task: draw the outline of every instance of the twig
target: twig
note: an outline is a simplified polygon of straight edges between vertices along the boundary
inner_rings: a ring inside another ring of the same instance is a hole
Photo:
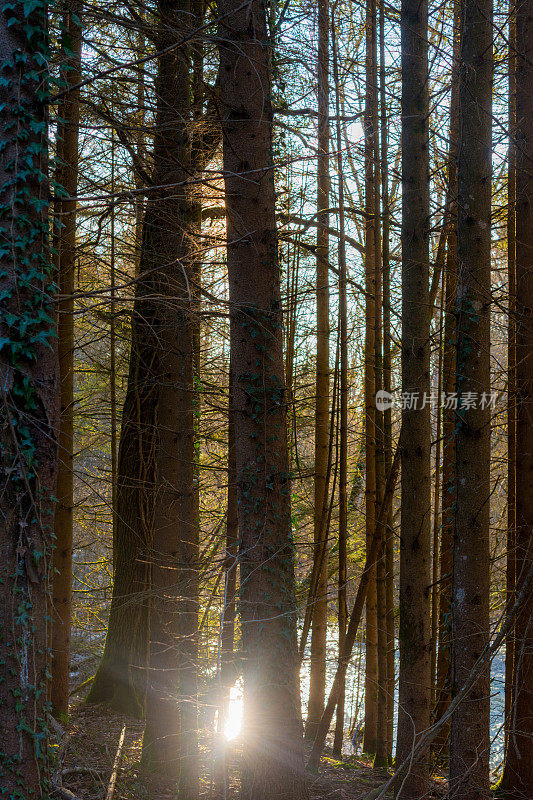
[[[99,779],[101,779],[103,775],[103,771],[88,767],[81,766],[79,767],[73,767],[67,768],[62,770],[62,776],[85,774],[90,775]]]
[[[56,786],[54,785],[52,789],[52,794],[64,800],[82,800],[69,790],[61,786]]]
[[[122,729],[116,754],[114,764],[109,783],[106,796],[106,800],[112,800],[114,792],[120,764],[125,734],[126,726],[124,725]]]
[[[51,714],[47,714],[47,721],[49,726],[60,739],[61,739],[67,735],[64,729]]]
[[[61,740],[58,749],[56,758],[57,764],[51,778],[52,785],[57,788],[61,787],[62,779],[61,781],[62,770],[62,766],[72,734],[63,732]],[[58,724],[58,729],[62,730],[62,729]]]

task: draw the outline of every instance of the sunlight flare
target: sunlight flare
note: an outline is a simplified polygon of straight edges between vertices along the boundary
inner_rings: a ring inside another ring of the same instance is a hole
[[[224,726],[224,736],[226,740],[230,741],[236,738],[240,734],[242,726],[243,706],[242,686],[236,685],[231,688],[227,719]]]

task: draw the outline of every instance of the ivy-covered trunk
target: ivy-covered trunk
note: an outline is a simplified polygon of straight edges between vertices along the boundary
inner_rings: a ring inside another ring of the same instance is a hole
[[[57,432],[59,419],[57,354],[55,344],[53,279],[48,242],[48,213],[49,191],[47,172],[48,41],[45,3],[38,1],[30,4],[4,3],[0,20],[0,122],[1,126],[0,171],[0,590],[0,658],[2,678],[0,682],[0,785],[4,796],[23,799],[41,797],[46,788],[48,770],[46,733],[47,611],[52,542],[53,500],[57,460]]]
[[[227,260],[229,273],[235,443],[239,509],[240,612],[245,686],[243,746],[242,800],[301,800],[307,796],[300,710],[293,553],[291,529],[283,353],[282,318],[272,150],[272,110],[270,90],[270,54],[264,4],[254,0],[244,9],[237,0],[223,0],[218,9],[223,18],[219,26],[221,114],[227,223]]]

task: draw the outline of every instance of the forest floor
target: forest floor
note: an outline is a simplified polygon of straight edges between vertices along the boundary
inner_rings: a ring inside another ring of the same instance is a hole
[[[86,706],[81,700],[72,705],[69,724],[65,731],[59,765],[63,789],[69,790],[61,795],[66,799],[72,793],[71,800],[106,800],[122,730],[125,725],[125,735],[113,800],[166,800],[175,797],[175,785],[156,776],[147,776],[140,770],[140,760],[143,726],[142,721],[115,714],[101,706]],[[341,760],[333,759],[325,752],[319,776],[310,776],[310,800],[361,800],[371,789],[381,785],[388,776],[374,771],[369,761],[353,756]],[[229,756],[229,784],[226,796],[228,800],[238,798],[238,769],[239,749],[237,744],[232,744]],[[207,799],[216,797],[211,775],[205,773],[202,777],[201,797]],[[441,798],[445,793],[445,783],[436,781],[428,798]],[[202,747],[204,757],[202,763],[208,763],[207,741]]]

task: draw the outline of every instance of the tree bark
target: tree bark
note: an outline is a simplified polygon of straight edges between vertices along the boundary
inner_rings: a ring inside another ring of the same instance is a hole
[[[430,672],[431,697],[430,708],[434,710],[436,703],[437,683],[436,679],[439,609],[439,572],[440,550],[439,546],[440,534],[441,474],[442,426],[442,415],[440,401],[438,399],[436,411],[436,428],[435,459],[432,522],[432,564],[431,587],[431,649]],[[442,288],[440,310],[438,321],[437,388],[437,399],[442,397],[443,350],[444,318],[444,284]]]
[[[137,717],[144,717],[149,644],[149,596],[151,580],[151,555],[153,531],[153,510],[155,479],[156,385],[154,374],[156,344],[153,334],[153,278],[146,252],[149,242],[144,230],[145,209],[142,195],[137,195],[135,201],[135,247],[133,257],[136,282],[131,322],[131,337],[127,386],[122,412],[117,462],[113,527],[113,587],[104,652],[87,698],[86,703],[105,703],[118,712]],[[137,80],[137,100],[139,113],[144,122],[144,75],[141,68]],[[136,152],[141,163],[145,155],[144,132],[141,124],[136,137]],[[138,170],[134,170],[136,190],[142,187],[142,178]],[[143,38],[142,33],[139,37],[138,54],[142,54]]]
[[[168,389],[167,381],[158,377],[160,344],[156,328],[166,324],[157,318],[160,294],[169,282],[161,270],[187,268],[188,284],[192,292],[199,280],[197,262],[191,267],[194,256],[194,241],[198,228],[197,200],[192,194],[173,196],[171,190],[146,206],[142,235],[142,243],[132,322],[132,339],[127,389],[123,412],[118,463],[117,497],[116,568],[105,651],[87,702],[105,702],[123,713],[142,715],[144,711],[149,634],[149,604],[156,478],[155,473],[158,388]],[[170,117],[167,138],[160,133],[154,148],[154,186],[169,183],[169,174],[174,175],[178,183],[193,170],[200,170],[213,153],[219,138],[205,118],[200,128],[203,136],[185,147],[187,160],[192,149],[194,157],[188,167],[181,155],[176,155],[181,147],[177,127],[187,136],[192,132],[178,111],[172,116],[172,104],[176,105],[186,91],[180,83],[180,94],[170,95],[171,88],[163,80],[163,101],[159,91],[158,100]],[[159,33],[167,46],[169,31],[179,38],[180,34],[172,23]],[[189,341],[189,326],[196,330],[191,314],[180,315],[180,322],[188,325],[185,342]],[[165,218],[176,221],[177,229],[168,237]],[[197,527],[197,504],[193,496],[193,515]],[[193,535],[184,547],[196,548]],[[192,618],[195,612],[186,610],[184,620]],[[174,66],[165,65],[174,81]],[[167,146],[175,151],[161,155]],[[174,259],[166,256],[176,247]],[[196,640],[183,634],[190,644]],[[181,294],[177,306],[184,301]],[[189,94],[184,101],[190,104]]]
[[[388,129],[386,91],[385,24],[385,4],[381,2],[379,8],[380,44],[380,160],[382,208],[382,245],[381,249],[382,269],[383,341],[383,390],[391,395],[391,310],[390,287],[390,249],[389,245],[390,223],[388,162]],[[385,525],[385,587],[387,646],[387,690],[386,694],[387,712],[387,743],[388,759],[392,761],[395,684],[395,623],[394,600],[394,534],[391,496]],[[390,474],[393,455],[392,432],[392,409],[388,406],[383,413],[384,458],[385,474]]]
[[[318,0],[318,48],[317,71],[318,93],[318,149],[317,172],[317,271],[316,275],[317,327],[315,425],[314,529],[314,559],[321,559],[313,606],[310,655],[310,679],[308,709],[305,730],[306,738],[313,739],[323,710],[325,697],[328,577],[328,563],[327,548],[328,528],[323,518],[327,508],[327,473],[329,442],[329,236],[329,193],[330,187],[329,164],[329,150],[330,136],[328,116],[329,110],[329,0]]]
[[[73,477],[74,417],[74,302],[76,243],[76,199],[78,167],[78,139],[80,108],[80,91],[74,88],[81,80],[81,53],[82,39],[80,6],[77,2],[71,5],[66,15],[66,30],[64,34],[64,45],[71,53],[64,58],[69,68],[65,73],[66,87],[69,91],[62,105],[62,138],[59,171],[59,182],[67,196],[60,200],[60,221],[63,226],[58,235],[59,298],[58,309],[58,353],[60,373],[60,402],[61,406],[55,515],[54,522],[55,546],[53,559],[52,622],[52,672],[50,698],[52,714],[58,719],[66,719],[68,710],[71,622],[74,483]]]
[[[493,63],[492,44],[492,0],[463,0],[461,22],[461,50],[459,80],[458,213],[457,227],[458,249],[456,380],[458,399],[455,440],[455,476],[456,500],[453,564],[452,602],[452,643],[453,695],[457,694],[465,684],[479,656],[489,641],[489,534],[490,512],[490,409],[481,402],[482,393],[490,393],[491,151],[491,127]],[[489,796],[490,712],[490,671],[488,665],[481,673],[468,702],[457,707],[451,721],[450,754],[450,798],[466,800],[474,795],[481,800]],[[474,409],[467,406],[468,392],[475,392],[477,400]]]
[[[430,455],[431,435],[429,403],[423,401],[430,396],[429,234],[429,141],[428,32],[427,3],[416,0],[402,0],[401,21],[402,85],[402,395],[402,434],[400,572],[400,612],[399,639],[400,653],[397,758],[402,762],[430,721],[430,606],[429,587],[431,580],[430,515],[431,507]],[[426,794],[428,785],[428,765],[420,761],[405,780],[398,796],[418,799]],[[412,405],[408,398],[411,394],[418,399]]]
[[[456,420],[453,406],[445,402],[442,412],[442,500],[441,519],[438,642],[435,719],[439,720],[448,707],[451,697],[451,592],[455,494],[455,444],[454,435]],[[443,371],[442,381],[444,397],[451,397],[455,389],[455,350],[456,322],[455,313],[457,282],[457,149],[459,130],[459,103],[460,15],[460,0],[454,0],[453,47],[450,112],[450,138],[448,162],[448,180],[446,210],[447,219],[444,313]],[[444,724],[435,740],[433,750],[439,760],[447,761],[449,740],[449,725]]]
[[[516,121],[516,20],[515,2],[511,0],[509,10],[508,77],[509,82],[508,99],[508,124],[509,128],[508,171],[507,239],[508,265],[508,331],[507,400],[508,398],[507,423],[508,468],[507,477],[507,552],[506,575],[506,602],[508,606],[513,603],[516,584],[516,417],[516,226],[516,155],[515,151]],[[505,752],[507,752],[512,706],[512,693],[514,670],[514,624],[506,639],[505,680]]]
[[[154,275],[154,333],[157,349],[155,375],[157,387],[156,493],[154,507],[150,625],[150,662],[142,759],[144,766],[179,781],[179,793],[191,800],[198,796],[197,709],[198,605],[198,539],[197,506],[195,502],[194,401],[194,326],[195,206],[191,188],[186,185],[191,169],[191,78],[189,47],[179,47],[161,54],[158,67],[156,136],[154,150],[155,182],[171,186],[148,200],[145,221],[145,254]],[[190,6],[187,0],[160,0],[159,46],[162,51],[167,45],[170,35],[179,41],[190,26]]]
[[[149,618],[150,560],[153,530],[153,500],[155,480],[154,441],[156,422],[156,403],[154,374],[153,309],[150,284],[152,278],[142,258],[132,317],[132,335],[127,387],[123,410],[118,454],[116,527],[114,539],[114,583],[104,652],[87,699],[88,703],[105,703],[118,712],[134,716],[144,716],[149,639]]]
[[[386,530],[384,521],[379,527],[380,548],[376,565],[376,574],[377,678],[376,742],[374,764],[374,769],[385,769],[388,764],[387,741],[387,642],[386,615],[386,579],[385,546]],[[375,242],[374,313],[374,362],[375,370],[374,385],[376,396],[383,391],[383,351],[382,300],[380,175],[378,95],[377,70],[377,16],[374,8],[373,21],[375,43],[373,49],[374,71],[373,77],[374,83],[373,95],[375,99],[374,103],[372,128],[374,132],[374,207],[375,211],[374,232]],[[375,459],[376,481],[376,508],[380,509],[383,502],[385,483],[385,460],[384,415],[374,399],[375,409]]]
[[[0,784],[6,797],[40,798],[48,795],[48,758],[46,705],[49,634],[47,623],[50,597],[53,516],[57,463],[57,434],[59,426],[59,375],[54,322],[54,273],[50,258],[48,209],[49,205],[47,115],[49,93],[47,19],[44,2],[23,10],[20,4],[4,7],[0,23],[0,60],[4,69],[0,94],[0,121],[2,145],[0,156],[0,481],[0,652],[2,676],[0,683],[0,723],[1,729]]]
[[[376,168],[375,162],[377,129],[375,125],[377,109],[376,36],[376,11],[375,0],[367,0],[366,22],[365,101],[364,126],[365,140],[365,287],[366,292],[365,313],[365,355],[364,378],[365,412],[365,465],[366,477],[365,492],[366,546],[368,551],[371,545],[375,524],[376,506],[375,375],[375,327],[376,291],[375,287],[377,255],[376,250],[376,227],[375,190]],[[374,754],[376,749],[377,727],[377,688],[378,684],[377,645],[377,601],[376,568],[372,567],[366,601],[365,676],[365,719],[363,748],[366,753]]]
[[[342,653],[348,616],[347,611],[347,551],[348,529],[347,463],[348,455],[348,344],[347,311],[347,280],[345,234],[344,191],[344,175],[341,140],[340,101],[341,88],[338,71],[338,53],[336,45],[335,20],[332,12],[331,32],[337,121],[336,126],[336,140],[338,181],[339,227],[340,235],[338,249],[339,277],[339,326],[340,366],[339,483],[339,523],[338,546],[338,625],[339,655]],[[343,681],[338,702],[333,750],[333,754],[340,757],[342,752],[345,710],[345,681]]]
[[[272,110],[270,90],[270,54],[264,6],[255,0],[243,10],[236,0],[223,0],[218,12],[231,15],[219,25],[221,115],[227,225],[227,259],[230,291],[232,368],[234,385],[235,441],[239,510],[240,612],[244,667],[244,748],[240,796],[245,800],[300,800],[307,797],[300,708],[293,553],[291,529],[282,331],[282,313],[277,243],[272,145]]]
[[[156,344],[154,336],[154,277],[148,252],[150,245],[149,232],[143,227],[143,238],[132,318],[131,343],[127,386],[122,415],[117,471],[117,488],[116,527],[114,531],[114,582],[104,652],[87,699],[87,703],[105,703],[118,712],[140,717],[144,715],[149,644],[149,595],[151,579],[151,561],[155,475],[156,389],[155,372]]]
[[[516,460],[516,591],[533,565],[533,323],[533,180],[531,159],[533,150],[533,108],[531,96],[531,86],[533,79],[533,3],[529,0],[516,6],[516,299],[516,389],[517,395]],[[513,691],[504,779],[505,796],[513,799],[531,795],[533,791],[533,738],[531,734],[533,721],[533,589],[529,588],[519,609],[515,622]]]
[[[228,460],[227,469],[228,477],[225,556],[224,568],[225,574],[223,604],[220,635],[219,671],[220,691],[218,710],[218,751],[216,755],[215,775],[217,796],[225,798],[227,793],[227,777],[226,746],[224,726],[227,720],[231,687],[235,681],[236,675],[234,649],[238,554],[238,513],[237,482],[235,456],[235,430],[233,406],[233,387],[231,363],[230,364],[228,410]]]
[[[135,137],[135,150],[137,158],[142,165],[144,161],[146,148],[145,141],[145,75],[142,65],[136,77],[137,83],[137,99],[138,128]],[[139,192],[135,197],[134,204],[135,218],[134,241],[134,252],[133,257],[135,268],[135,277],[139,278],[140,263],[142,250],[144,209],[144,196]],[[145,39],[143,31],[139,31],[137,49],[140,59],[144,52]],[[135,190],[140,190],[143,186],[143,179],[139,171],[134,169]]]
[[[117,521],[116,517],[117,507],[117,477],[118,469],[116,400],[117,390],[116,357],[116,254],[115,227],[115,207],[113,206],[111,211],[110,228],[110,337],[109,345],[110,349],[109,380],[110,402],[110,438],[111,460],[111,516],[113,539],[113,576],[115,571],[115,562],[116,552],[115,548]],[[115,179],[116,151],[114,130],[111,130],[111,194],[115,195]]]

